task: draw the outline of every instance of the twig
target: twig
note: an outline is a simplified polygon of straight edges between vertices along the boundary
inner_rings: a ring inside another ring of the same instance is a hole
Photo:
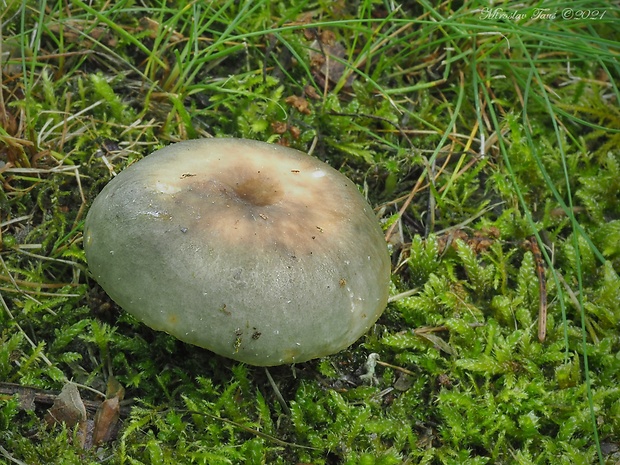
[[[539,311],[538,334],[538,338],[540,342],[544,341],[546,336],[547,322],[547,292],[545,270],[542,255],[535,236],[529,238],[529,245],[535,260],[536,271],[538,276],[539,286]]]
[[[385,235],[386,242],[389,242],[397,223],[407,209],[413,199],[415,195],[418,191],[425,178],[425,173],[423,173],[418,179],[417,183],[411,191],[409,195],[400,209],[397,214],[397,220],[390,226]]]
[[[286,414],[290,416],[291,412],[285,400],[279,390],[277,386],[268,369],[266,368],[265,367],[265,372],[267,376],[269,382],[271,386],[275,393],[277,399]]]
[[[221,417],[205,412],[188,410],[187,413],[194,415],[202,415],[221,422],[232,425],[254,435],[271,441],[281,446],[299,448],[309,450],[321,450],[314,447],[301,445],[285,441],[273,436],[225,418]]]
[[[418,292],[419,288],[414,288],[395,295],[388,298],[388,303],[389,303],[403,299],[412,295]]]
[[[28,465],[28,464],[17,459],[11,456],[9,452],[1,446],[0,447],[0,452],[4,457],[12,462],[17,464],[20,465]]]
[[[379,365],[391,368],[395,370],[399,371],[408,375],[415,376],[414,372],[399,366],[394,365],[380,360],[378,360],[375,362]]]

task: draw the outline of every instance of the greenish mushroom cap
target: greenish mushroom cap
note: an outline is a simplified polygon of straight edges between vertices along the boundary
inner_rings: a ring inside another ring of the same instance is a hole
[[[371,208],[350,180],[324,163],[302,152],[281,146],[242,139],[200,139],[173,144],[150,155],[119,173],[96,198],[86,218],[84,246],[89,268],[96,280],[116,303],[153,329],[165,331],[181,340],[252,365],[269,366],[302,361],[333,354],[351,345],[373,325],[386,306],[390,279],[390,261],[384,237]]]

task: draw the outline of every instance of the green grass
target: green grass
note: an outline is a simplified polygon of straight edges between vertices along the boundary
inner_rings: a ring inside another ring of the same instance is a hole
[[[535,18],[537,5],[501,4],[502,12],[523,14],[523,19],[503,18],[484,2],[418,2],[345,1],[87,2],[29,2],[13,0],[0,12],[2,56],[0,129],[0,464],[97,463],[298,464],[614,464],[620,453],[620,277],[620,143],[618,10],[603,2],[544,3],[555,18]],[[89,276],[81,244],[84,217],[92,200],[116,172],[170,142],[208,136],[245,137],[290,145],[327,161],[358,183],[382,220],[393,258],[393,297],[377,325],[349,350],[321,360],[269,369],[280,398],[263,369],[235,363],[146,328],[113,304]],[[69,380],[80,384],[82,397],[98,404],[112,375],[125,389],[120,428],[113,440],[83,451],[74,428],[42,423],[48,402]],[[538,243],[546,274],[547,327],[545,341],[539,341],[540,283],[531,241]],[[362,378],[369,353],[380,354],[374,380]],[[17,400],[32,388],[41,396],[27,408]],[[321,56],[331,47],[341,49],[322,67]]]

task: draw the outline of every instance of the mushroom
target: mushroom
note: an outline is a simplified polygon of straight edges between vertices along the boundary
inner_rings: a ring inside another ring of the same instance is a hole
[[[115,302],[151,328],[167,332],[181,340],[248,364],[263,366],[300,362],[333,354],[351,345],[373,325],[386,306],[390,280],[390,261],[384,237],[374,213],[352,181],[322,161],[288,147],[242,139],[199,139],[172,144],[131,165],[114,178],[96,198],[86,218],[84,247],[91,274]]]

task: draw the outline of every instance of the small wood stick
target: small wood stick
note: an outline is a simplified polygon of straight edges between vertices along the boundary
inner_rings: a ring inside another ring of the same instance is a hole
[[[538,337],[541,342],[545,341],[546,333],[547,311],[547,295],[545,271],[542,255],[535,236],[531,236],[529,240],[530,248],[534,257],[537,275],[538,275],[539,285],[539,314]]]

